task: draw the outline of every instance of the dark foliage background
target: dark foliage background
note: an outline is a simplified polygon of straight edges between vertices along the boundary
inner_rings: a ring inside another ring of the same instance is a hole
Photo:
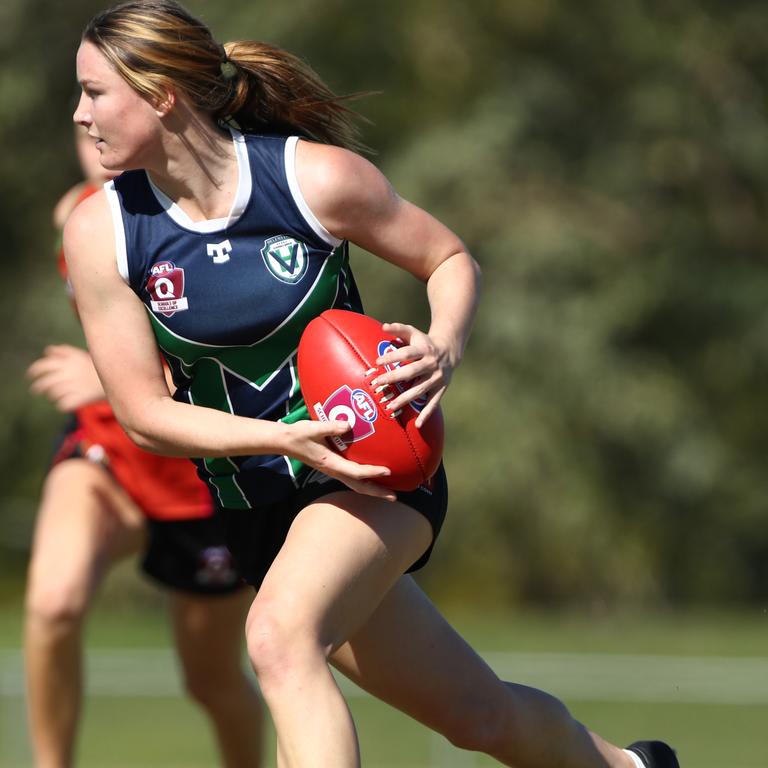
[[[266,38],[306,57],[337,92],[380,91],[357,104],[369,119],[364,138],[400,192],[437,215],[464,237],[484,269],[485,292],[473,340],[445,403],[450,435],[446,458],[452,480],[452,510],[439,547],[423,579],[443,598],[477,604],[704,605],[764,604],[768,590],[767,416],[765,388],[768,363],[768,279],[765,212],[768,189],[768,6],[758,3],[525,0],[371,0],[304,0],[265,4],[189,1],[189,5],[224,39]],[[59,195],[78,178],[69,122],[75,91],[73,59],[81,29],[100,2],[72,0],[63,6],[42,0],[6,0],[0,12],[0,223],[4,239],[0,310],[7,333],[0,357],[4,377],[0,410],[0,572],[18,576],[24,566],[44,467],[61,418],[28,394],[22,372],[46,342],[81,339],[53,267],[50,212]],[[424,324],[424,290],[411,279],[359,251],[354,262],[372,315]]]

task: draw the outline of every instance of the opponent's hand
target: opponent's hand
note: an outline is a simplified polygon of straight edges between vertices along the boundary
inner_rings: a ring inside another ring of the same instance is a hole
[[[89,353],[82,349],[68,345],[52,345],[45,348],[43,355],[29,366],[26,375],[30,382],[30,389],[33,393],[44,396],[61,412],[71,412],[84,405],[104,398],[105,394]]]
[[[417,428],[421,427],[437,407],[449,383],[454,367],[446,351],[441,349],[430,336],[410,325],[399,323],[383,323],[383,330],[396,335],[405,343],[402,347],[392,349],[377,359],[376,364],[381,365],[397,366],[379,376],[371,383],[375,386],[398,383],[406,384],[407,388],[387,404],[387,411],[398,411],[409,403],[420,399],[425,403],[414,423]]]
[[[396,501],[395,492],[370,481],[378,478],[383,478],[392,474],[387,467],[361,464],[348,460],[331,448],[329,442],[330,437],[344,435],[349,429],[349,425],[343,421],[319,422],[305,420],[289,425],[288,442],[285,453],[297,459],[329,476],[339,480],[355,492],[376,497],[389,501]]]

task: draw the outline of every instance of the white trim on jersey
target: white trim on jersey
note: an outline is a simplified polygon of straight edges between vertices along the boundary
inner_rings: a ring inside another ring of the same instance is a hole
[[[252,178],[246,143],[243,134],[230,129],[238,165],[238,186],[232,206],[227,217],[195,222],[174,202],[154,184],[148,173],[146,178],[157,200],[172,220],[185,229],[204,234],[208,234],[222,231],[233,225],[243,214],[251,196],[252,186]]]
[[[110,180],[103,185],[109,204],[112,216],[115,239],[115,251],[117,270],[126,283],[130,284],[125,231],[120,202],[113,180]]]
[[[311,297],[316,286],[323,276],[328,266],[328,261],[335,252],[331,252],[325,258],[323,264],[314,281],[301,300],[286,318],[277,326],[258,339],[246,345],[238,344],[212,344],[189,339],[175,332],[161,322],[157,315],[153,313],[151,307],[145,304],[147,311],[152,319],[162,326],[166,333],[191,345],[201,348],[209,348],[219,350],[246,346],[255,347],[268,339],[289,323],[302,307]],[[339,294],[339,281],[337,278],[336,287],[331,306],[335,306],[335,302]],[[212,356],[206,356],[213,360],[218,359]]]
[[[290,191],[299,210],[314,232],[326,242],[335,248],[342,244],[343,240],[338,239],[328,232],[314,214],[307,203],[300,189],[296,175],[295,162],[296,148],[299,140],[299,136],[291,136],[285,142],[285,169]]]

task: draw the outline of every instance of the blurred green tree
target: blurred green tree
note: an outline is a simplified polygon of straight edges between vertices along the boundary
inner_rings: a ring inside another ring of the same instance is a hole
[[[259,7],[223,0],[215,4],[188,2],[222,38],[261,37],[306,57],[337,92],[380,91],[357,104],[369,119],[363,139],[379,151],[373,157],[404,195],[433,212],[462,235],[484,268],[485,290],[473,340],[445,401],[449,439],[446,458],[452,480],[452,511],[425,581],[445,599],[489,603],[671,604],[755,602],[768,593],[768,500],[763,466],[768,450],[768,422],[763,392],[768,366],[768,272],[766,265],[768,8],[756,1],[679,3],[540,0],[445,0],[301,1]],[[73,59],[81,26],[101,3],[71,0],[64,15],[40,0],[8,0],[0,14],[2,163],[0,189],[7,280],[1,285],[4,319],[15,339],[0,352],[5,379],[0,450],[5,483],[0,501],[0,564],[24,560],[42,470],[58,420],[48,407],[27,396],[22,372],[45,342],[80,337],[52,269],[50,211],[55,199],[76,177],[68,120],[74,88]],[[356,251],[356,268],[372,315],[424,324],[427,314],[422,288],[415,281]]]

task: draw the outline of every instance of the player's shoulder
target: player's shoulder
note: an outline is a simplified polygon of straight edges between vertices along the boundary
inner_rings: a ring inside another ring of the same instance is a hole
[[[322,219],[325,214],[331,222],[377,210],[390,203],[393,193],[388,181],[373,163],[359,154],[343,148],[300,139],[297,146],[296,171],[299,185],[310,207]]]
[[[111,217],[106,191],[102,187],[81,201],[72,211],[66,221],[65,231],[75,232],[100,226],[105,221],[109,221]]]
[[[104,251],[114,239],[112,217],[105,189],[99,189],[78,204],[68,217],[64,226],[63,237],[65,252],[93,250]]]
[[[341,147],[303,139],[299,139],[297,143],[296,155],[297,169],[305,176],[324,183],[347,183],[361,177],[367,177],[372,174],[381,175],[373,163],[354,151]]]

